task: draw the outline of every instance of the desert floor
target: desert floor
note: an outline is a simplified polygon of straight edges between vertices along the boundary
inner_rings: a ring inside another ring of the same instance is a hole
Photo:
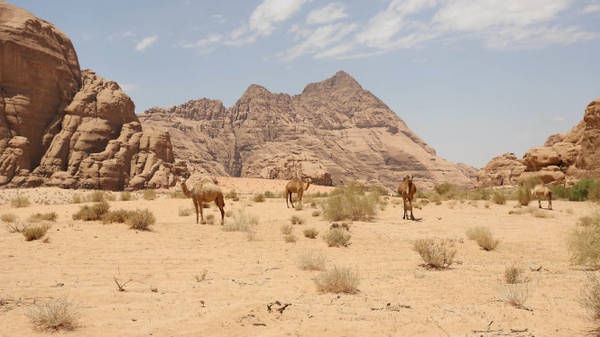
[[[80,316],[80,327],[72,332],[60,332],[54,335],[81,336],[501,336],[581,336],[593,326],[577,299],[586,278],[586,270],[570,265],[565,239],[579,217],[591,213],[596,205],[555,200],[553,211],[544,211],[548,218],[536,218],[530,214],[509,215],[516,202],[498,205],[479,200],[476,205],[451,200],[438,206],[431,203],[414,213],[423,220],[417,222],[402,220],[402,207],[398,198],[390,198],[388,205],[373,222],[352,222],[351,227],[351,245],[346,248],[329,248],[321,238],[307,239],[301,231],[312,226],[324,234],[330,223],[321,217],[312,217],[314,209],[305,201],[303,210],[287,209],[283,198],[266,199],[263,203],[252,202],[252,192],[283,190],[284,182],[255,179],[219,180],[225,191],[233,188],[242,193],[240,201],[226,200],[226,211],[241,209],[259,219],[254,240],[248,240],[246,233],[222,231],[219,225],[196,225],[194,216],[178,216],[179,209],[193,206],[190,199],[173,199],[162,193],[157,200],[111,201],[111,209],[149,208],[158,220],[150,232],[130,230],[125,224],[74,221],[71,216],[82,204],[69,204],[73,193],[85,193],[51,188],[23,189],[18,192],[39,203],[62,202],[54,205],[35,204],[24,208],[13,208],[8,202],[17,190],[2,190],[0,214],[13,213],[23,222],[33,213],[55,211],[60,215],[48,232],[49,242],[24,240],[23,236],[0,226],[0,337],[47,335],[35,330],[26,315],[34,303],[42,303],[51,299],[66,298],[76,306]],[[308,251],[324,253],[327,267],[349,266],[360,274],[359,294],[318,293],[313,280],[321,272],[300,270],[297,258]],[[413,240],[430,237],[456,239],[458,263],[443,271],[424,269],[420,256],[411,249]],[[521,264],[527,271],[529,294],[525,309],[514,307],[502,301],[504,267],[514,262]],[[479,225],[488,226],[501,241],[496,251],[486,252],[465,237],[465,229]],[[297,243],[286,243],[279,229],[294,215],[304,218],[306,224],[294,226]],[[276,301],[292,304],[282,312],[267,312],[267,304]],[[114,277],[126,283],[125,292],[118,292]],[[204,212],[218,217],[218,209],[213,206]],[[496,333],[477,333],[473,330],[489,330]],[[308,192],[329,189],[311,187]],[[206,280],[197,280],[205,272]]]

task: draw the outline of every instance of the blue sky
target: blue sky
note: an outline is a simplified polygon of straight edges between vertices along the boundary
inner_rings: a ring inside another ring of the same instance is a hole
[[[582,119],[586,104],[600,96],[600,0],[385,0],[353,1],[311,0],[255,0],[233,1],[178,0],[164,1],[138,0],[119,1],[59,0],[7,0],[55,24],[71,38],[77,51],[82,68],[91,68],[105,78],[117,81],[134,100],[137,114],[152,106],[168,106],[203,97],[216,98],[231,107],[251,83],[261,84],[273,92],[299,93],[306,84],[330,77],[338,70],[345,70],[381,99],[444,158],[481,167],[494,156],[512,151],[520,156],[529,147],[541,145],[550,134],[567,131]]]

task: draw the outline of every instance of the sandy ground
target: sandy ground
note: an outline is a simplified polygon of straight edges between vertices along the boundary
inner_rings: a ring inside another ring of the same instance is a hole
[[[35,336],[47,334],[34,331],[26,315],[32,304],[63,297],[77,305],[81,326],[74,332],[61,332],[54,335],[81,336],[493,336],[498,334],[472,332],[478,330],[502,330],[510,336],[581,336],[592,326],[578,300],[578,295],[586,277],[586,270],[569,265],[565,239],[578,217],[593,212],[593,204],[556,201],[548,218],[536,218],[529,214],[508,215],[516,201],[485,207],[483,200],[474,205],[452,201],[439,205],[430,204],[415,212],[421,222],[402,221],[402,207],[394,197],[373,222],[355,222],[351,224],[352,244],[346,248],[329,248],[320,237],[312,240],[302,236],[302,229],[313,227],[323,233],[330,224],[321,217],[312,217],[314,209],[305,202],[304,210],[287,209],[281,197],[254,204],[249,194],[236,202],[226,199],[226,210],[241,209],[259,218],[255,240],[249,241],[244,233],[222,231],[219,225],[196,225],[193,216],[178,216],[178,209],[192,207],[190,199],[171,199],[164,195],[160,199],[110,202],[112,208],[150,208],[159,220],[151,232],[137,232],[122,224],[74,221],[71,217],[81,204],[35,205],[23,208],[0,205],[0,214],[13,213],[23,222],[34,212],[57,212],[59,217],[48,232],[49,243],[39,241],[26,242],[21,235],[0,226],[0,337]],[[313,280],[321,272],[300,270],[297,265],[299,256],[309,251],[322,252],[327,258],[327,266],[349,266],[360,274],[359,294],[318,293]],[[443,272],[421,268],[422,259],[411,249],[413,240],[431,237],[457,239],[458,263]],[[515,308],[501,301],[502,277],[505,266],[512,262],[520,263],[527,270],[530,292],[526,305],[532,311]],[[486,252],[465,238],[465,229],[478,225],[488,226],[502,242],[496,251]],[[225,190],[232,184],[239,193],[283,189],[284,183],[241,180],[236,184],[234,180],[220,181]],[[280,230],[294,214],[307,221],[295,227],[297,243],[285,243]],[[56,189],[20,190],[23,195],[32,195],[51,200],[61,193],[66,201],[73,192]],[[282,313],[268,312],[266,305],[275,301],[292,304]],[[117,291],[113,277],[129,282],[124,293]],[[218,210],[212,207],[204,213],[218,215]],[[528,271],[530,267],[543,266],[539,272]],[[206,269],[206,280],[196,280]],[[387,307],[388,302],[393,310],[373,310]],[[3,196],[15,192],[2,190]],[[527,331],[510,333],[511,329]]]

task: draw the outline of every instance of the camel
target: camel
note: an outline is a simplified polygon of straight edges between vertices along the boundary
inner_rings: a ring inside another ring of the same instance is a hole
[[[200,213],[200,218],[204,224],[203,213],[203,203],[206,202],[208,203],[214,201],[221,213],[221,225],[224,225],[224,200],[222,191],[216,184],[216,180],[211,177],[203,177],[193,183],[191,190],[188,190],[185,179],[181,179],[180,184],[183,192],[185,196],[192,199],[196,210],[196,221],[198,225],[198,213]]]
[[[398,186],[398,192],[401,196],[402,194],[404,211],[403,219],[407,219],[408,215],[407,211],[410,210],[410,220],[415,220],[413,213],[412,207],[412,203],[417,190],[416,186],[413,182],[413,178],[411,174],[404,177],[404,178],[402,183]]]
[[[311,182],[310,178],[307,178],[306,185],[305,187],[302,180],[296,178],[289,181],[286,186],[286,204],[289,209],[288,201],[290,202],[293,208],[295,208],[293,203],[292,196],[293,193],[297,193],[298,197],[298,200],[301,204],[303,194],[309,187]]]
[[[547,187],[543,184],[539,184],[535,186],[535,187],[531,189],[531,193],[537,198],[538,202],[539,208],[542,208],[541,201],[542,199],[546,199],[548,202],[548,210],[552,210],[552,191]]]

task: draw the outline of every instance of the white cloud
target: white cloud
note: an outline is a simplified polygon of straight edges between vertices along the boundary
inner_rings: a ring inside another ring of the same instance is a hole
[[[285,60],[290,60],[304,54],[317,52],[340,41],[357,28],[357,24],[347,24],[339,23],[337,24],[332,24],[319,27],[308,36],[305,40],[289,49],[280,55]]]
[[[119,40],[127,38],[133,38],[137,35],[136,34],[130,31],[125,31],[127,32],[114,33],[107,36],[107,40],[113,42],[111,41]]]
[[[597,13],[600,12],[600,3],[590,3],[592,4],[588,4],[583,10],[583,13],[589,14],[593,13]]]
[[[150,47],[151,46],[158,40],[158,36],[156,35],[152,35],[154,36],[150,36],[143,39],[139,42],[136,45],[135,49],[138,51],[143,51]]]
[[[335,2],[327,5],[321,8],[311,11],[308,15],[306,20],[307,24],[320,24],[333,22],[343,18],[349,17],[346,12],[346,8],[344,4],[339,2]]]
[[[489,34],[486,38],[485,44],[488,48],[505,50],[512,49],[538,49],[547,47],[553,45],[567,45],[578,41],[591,40],[600,37],[599,34],[590,32],[584,31],[579,28],[574,26],[568,27],[557,27],[513,28],[503,29]]]
[[[208,47],[213,44],[220,42],[222,40],[222,36],[218,34],[211,34],[205,38],[197,40],[196,42],[190,43],[185,43],[181,45],[184,48],[204,48]]]
[[[134,91],[137,87],[137,85],[130,83],[121,83],[120,86],[123,91],[128,92]]]
[[[214,20],[218,23],[225,23],[226,20],[222,14],[212,14],[211,17]]]
[[[250,16],[249,25],[250,30],[261,36],[268,36],[275,30],[276,24],[285,21],[298,11],[307,0],[263,0]]]

